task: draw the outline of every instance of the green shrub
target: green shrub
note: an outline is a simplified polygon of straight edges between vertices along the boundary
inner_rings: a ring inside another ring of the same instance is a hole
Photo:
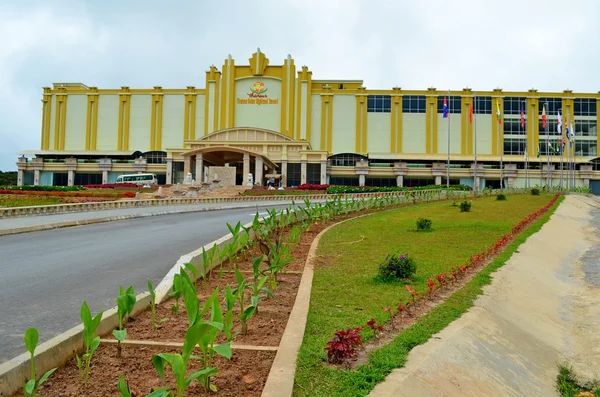
[[[429,185],[427,186],[403,187],[392,186],[382,187],[367,187],[345,186],[330,186],[326,189],[328,194],[340,194],[363,193],[389,192],[404,191],[438,190],[445,190],[448,188],[444,185]],[[449,190],[466,191],[471,190],[471,187],[464,185],[452,185]]]
[[[495,197],[497,197],[497,201],[503,201],[507,199],[505,194],[501,193],[500,193]]]
[[[424,218],[419,218],[416,222],[417,230],[420,231],[431,231],[432,226],[432,222],[430,219]]]
[[[534,195],[540,195],[540,191],[539,188],[532,188],[531,190],[531,194]]]
[[[412,258],[408,256],[408,252],[401,255],[396,254],[388,255],[383,263],[379,267],[379,275],[381,279],[386,280],[404,279],[410,277],[416,273],[416,264]]]
[[[463,212],[470,212],[471,208],[471,202],[464,200],[466,201],[461,202],[460,207],[460,211]]]

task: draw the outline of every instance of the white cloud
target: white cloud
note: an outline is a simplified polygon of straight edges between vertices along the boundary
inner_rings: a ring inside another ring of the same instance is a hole
[[[600,12],[600,3],[595,0],[576,0],[569,2],[554,0],[507,0],[500,2],[473,0],[425,0],[421,1],[375,0],[269,0],[246,2],[227,0],[212,3],[184,0],[173,3],[156,0],[105,0],[101,2],[66,0],[5,0],[0,8],[0,154],[0,169],[15,169],[16,151],[39,148],[42,87],[61,81],[79,82],[100,88],[161,86],[165,87],[204,86],[204,73],[212,63],[220,68],[230,52],[238,64],[244,64],[258,46],[274,64],[280,64],[289,53],[294,57],[297,67],[308,65],[315,79],[363,79],[368,88],[389,88],[397,85],[407,89],[423,89],[433,86],[441,90],[469,87],[475,90],[490,90],[497,87],[507,90],[526,90],[534,87],[541,91],[572,89],[576,91],[593,92],[600,90],[600,79],[597,69],[600,59],[596,44],[600,29],[596,19]]]

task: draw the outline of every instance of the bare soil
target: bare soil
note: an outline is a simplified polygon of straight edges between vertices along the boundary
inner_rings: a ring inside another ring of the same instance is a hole
[[[155,388],[166,386],[175,387],[174,378],[169,368],[165,369],[166,377],[164,382],[160,379],[151,361],[153,355],[159,353],[180,353],[180,349],[133,345],[123,345],[121,360],[116,357],[116,345],[102,343],[92,358],[92,369],[87,387],[83,385],[74,358],[58,369],[39,390],[38,396],[87,396],[91,397],[120,396],[117,386],[119,375],[125,376],[135,397],[145,396]],[[248,335],[239,334],[233,339],[233,344],[278,347],[293,306],[310,246],[318,233],[333,222],[311,225],[311,230],[302,234],[300,242],[289,253],[294,259],[280,276],[273,296],[263,299],[260,304],[258,313],[248,321]],[[220,372],[212,381],[220,390],[216,393],[205,393],[198,382],[193,383],[185,395],[248,396],[260,396],[276,353],[272,351],[234,349],[231,361],[216,356],[214,365]],[[136,340],[183,343],[188,321],[183,301],[180,297],[178,315],[171,312],[176,300],[171,298],[156,307],[156,320],[158,328],[153,331],[151,325],[151,313],[149,309],[128,320],[125,326],[127,330],[127,340],[132,341]],[[237,287],[237,282],[230,263],[224,263],[221,272],[219,267],[214,269],[210,278],[199,282],[198,295],[201,306],[218,286],[223,309],[223,293],[226,286]],[[252,258],[261,256],[260,247],[254,247],[237,260],[236,264],[248,283],[253,283]],[[188,370],[189,375],[200,368],[200,362],[191,359]],[[241,322],[235,316],[235,332],[241,332]],[[114,339],[113,334],[102,335],[102,339]],[[286,230],[281,237],[286,241],[290,230]],[[224,342],[224,337],[220,336],[216,343]],[[245,301],[249,302],[250,295],[248,291]],[[23,395],[21,390],[15,396]],[[239,313],[239,307],[233,311]],[[263,262],[261,269],[266,268]]]

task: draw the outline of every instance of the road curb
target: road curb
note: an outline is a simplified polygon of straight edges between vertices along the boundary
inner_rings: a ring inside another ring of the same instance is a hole
[[[303,339],[307,322],[314,274],[314,267],[317,256],[317,250],[321,237],[333,228],[348,221],[359,219],[374,214],[370,213],[343,220],[332,225],[321,231],[311,243],[295,301],[282,337],[265,385],[262,392],[261,397],[283,397],[292,396],[298,355]]]
[[[155,212],[129,215],[123,215],[99,218],[95,218],[73,221],[59,222],[47,224],[0,230],[0,236],[18,234],[62,228],[95,224],[115,221],[137,219],[164,215],[168,215],[188,213],[227,210],[231,210],[247,208],[264,208],[274,206],[285,205],[288,203],[276,203],[266,204],[254,202],[255,203],[243,205],[211,207],[207,208]]]

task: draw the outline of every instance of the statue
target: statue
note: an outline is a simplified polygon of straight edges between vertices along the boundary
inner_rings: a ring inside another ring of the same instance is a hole
[[[193,173],[189,172],[186,177],[185,180],[185,184],[191,184],[192,180],[192,174]]]
[[[218,175],[216,172],[214,178],[215,181],[219,181],[218,176]]]
[[[254,185],[254,181],[252,173],[249,173],[248,175],[248,179],[247,186],[249,187],[253,187]]]

